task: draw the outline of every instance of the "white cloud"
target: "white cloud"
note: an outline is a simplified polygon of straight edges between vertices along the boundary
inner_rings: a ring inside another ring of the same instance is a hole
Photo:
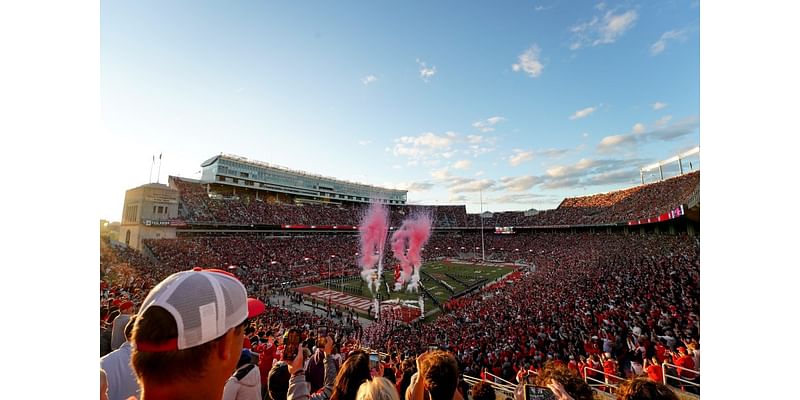
[[[641,123],[636,123],[633,127],[632,129],[633,133],[640,134],[644,132],[645,130],[645,125],[644,125]]]
[[[684,41],[686,38],[687,29],[682,29],[680,30],[671,30],[666,32],[662,34],[658,41],[652,44],[650,49],[651,55],[655,56],[663,52],[666,47],[668,42],[672,40],[677,40]]]
[[[533,151],[523,151],[519,149],[515,149],[514,151],[516,154],[510,157],[509,160],[510,165],[517,166],[522,163],[533,159]]]
[[[520,176],[522,177],[501,178],[500,180],[503,184],[503,188],[510,191],[515,192],[522,192],[530,189],[538,182],[538,178],[534,176]]]
[[[418,59],[416,61],[419,66],[420,78],[427,83],[436,73],[436,66],[428,68],[425,62]]]
[[[368,75],[363,78],[362,79],[362,83],[365,85],[369,85],[369,84],[377,81],[378,79],[376,76],[372,75]]]
[[[601,141],[598,146],[598,151],[602,153],[618,150],[624,146],[634,146],[653,141],[670,141],[693,133],[699,126],[699,119],[695,117],[686,118],[668,125],[666,122],[671,120],[671,116],[668,118],[662,118],[655,123],[656,127],[649,130],[644,129],[644,127],[638,128],[639,124],[635,125],[632,133],[606,136]]]
[[[495,116],[482,121],[473,122],[472,126],[484,133],[490,132],[495,130],[494,126],[500,122],[502,122],[505,120],[503,117]],[[471,135],[467,138],[470,140],[470,143],[478,143],[482,137],[473,135]],[[478,141],[474,141],[475,138]]]
[[[670,115],[666,115],[655,122],[655,125],[660,126],[662,126],[669,122],[672,118],[672,116]]]
[[[475,173],[476,178],[478,176],[480,176],[484,174],[484,171],[479,171]]]
[[[450,186],[449,185],[449,190],[454,193],[474,192],[485,191],[493,187],[497,184],[494,180],[490,179],[475,180],[471,179],[463,179],[460,181],[456,182]]]
[[[399,190],[417,191],[427,191],[434,187],[434,184],[427,182],[404,182],[394,186]]]
[[[471,161],[469,160],[460,160],[453,164],[453,168],[456,169],[468,169],[471,165]]]
[[[584,118],[592,114],[597,109],[594,107],[588,107],[581,110],[576,111],[573,115],[569,117],[570,120],[574,120]]]
[[[607,7],[606,3],[602,2],[599,2],[595,7],[597,10],[604,11]]]
[[[583,134],[582,132],[582,136],[583,138],[587,138],[589,137],[589,133],[588,132],[584,132]]]
[[[357,143],[361,146],[365,146],[373,142],[370,140],[361,140]]]
[[[668,104],[660,102],[656,101],[658,102],[653,103],[652,106],[653,110],[659,110],[664,108],[668,106]]]
[[[512,65],[513,71],[517,72],[521,70],[528,74],[531,77],[535,78],[540,76],[544,67],[539,58],[541,51],[537,44],[534,44],[524,52],[518,56],[518,63]]]
[[[404,156],[412,158],[418,158],[430,155],[437,151],[446,152],[455,141],[456,134],[452,132],[447,132],[443,135],[438,135],[431,132],[427,132],[416,136],[405,136],[395,139],[395,145],[393,149],[394,156]]]
[[[613,43],[633,27],[638,18],[638,13],[634,10],[630,10],[616,15],[614,10],[606,12],[602,17],[594,16],[591,21],[573,26],[570,30],[573,34],[572,42],[570,46],[570,50],[576,50],[586,46],[595,46]]]
[[[471,144],[479,144],[485,139],[481,136],[477,135],[468,135],[467,138],[467,142]]]

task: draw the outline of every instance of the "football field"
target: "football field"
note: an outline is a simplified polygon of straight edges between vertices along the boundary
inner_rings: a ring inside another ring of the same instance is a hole
[[[512,267],[497,265],[478,265],[448,262],[444,261],[432,261],[424,264],[420,271],[421,283],[427,290],[430,296],[424,294],[421,288],[419,292],[409,293],[404,289],[398,292],[393,291],[394,287],[394,265],[385,267],[383,279],[379,292],[381,301],[398,299],[403,300],[418,300],[420,295],[423,294],[426,313],[438,308],[438,303],[443,303],[455,295],[477,285],[484,285],[514,271]],[[361,277],[355,277],[340,281],[333,281],[329,287],[327,282],[294,289],[323,301],[330,301],[335,305],[340,305],[353,308],[361,314],[365,314],[373,297],[366,284]]]

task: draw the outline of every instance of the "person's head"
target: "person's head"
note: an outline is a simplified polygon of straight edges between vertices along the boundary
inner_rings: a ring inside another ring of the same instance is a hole
[[[121,314],[126,314],[128,315],[133,314],[134,308],[134,303],[130,301],[125,301],[120,304],[119,309]]]
[[[364,381],[359,388],[356,395],[356,400],[400,400],[396,387],[387,379],[382,377],[377,377],[370,380]]]
[[[644,377],[640,377],[625,381],[620,384],[615,394],[617,400],[678,400],[678,396],[668,387],[660,382],[656,382]]]
[[[470,393],[470,398],[476,400],[495,400],[496,396],[495,392],[492,386],[488,382],[482,381],[472,386]]]
[[[277,362],[271,369],[268,375],[267,389],[271,400],[286,400],[287,396],[290,377],[291,377],[286,362]]]
[[[234,371],[242,350],[243,330],[248,318],[256,316],[264,311],[265,305],[256,299],[247,299],[246,289],[240,281],[233,276],[222,271],[197,269],[175,273],[166,278],[152,289],[144,301],[134,324],[132,334],[133,349],[131,363],[144,392],[149,389],[156,389],[168,395],[170,391],[202,390],[207,391],[221,391],[227,379]]]
[[[253,355],[253,353],[248,349],[241,349],[241,354],[236,366],[237,369],[240,368],[245,365],[250,364],[252,363]]]
[[[106,374],[104,370],[100,368],[100,400],[108,400],[108,386]]]
[[[365,351],[358,350],[352,352],[342,365],[335,379],[333,390],[330,400],[355,400],[359,387],[363,382],[371,379],[371,374],[369,366],[369,356]]]
[[[457,362],[452,354],[441,350],[436,350],[426,354],[420,363],[419,375],[423,383],[425,388],[430,395],[432,400],[451,400],[455,392],[458,382],[459,372]]]
[[[576,400],[593,400],[593,392],[590,386],[583,380],[572,370],[566,367],[557,365],[553,363],[547,363],[541,373],[535,378],[535,385],[545,387],[554,380],[561,384],[566,392]]]

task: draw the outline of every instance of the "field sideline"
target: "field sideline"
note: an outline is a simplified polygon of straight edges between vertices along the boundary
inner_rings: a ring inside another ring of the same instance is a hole
[[[495,266],[478,265],[461,263],[452,263],[440,261],[432,261],[424,263],[420,273],[422,283],[439,303],[443,303],[453,296],[480,282],[486,283],[491,282],[515,270],[513,267],[499,265]],[[342,293],[341,299],[347,298],[346,302],[355,302],[360,298],[369,299],[373,297],[363,280],[359,277],[353,277],[343,282],[333,281],[329,290]],[[384,268],[384,278],[379,292],[382,300],[398,299],[403,300],[418,300],[421,293],[408,293],[404,290],[400,292],[388,292],[386,283],[393,290],[394,274],[394,266],[392,265]],[[317,288],[327,288],[327,282],[322,282],[318,284],[294,289],[299,292],[308,294]],[[425,296],[424,301],[426,313],[439,307],[429,297]],[[355,310],[364,315],[366,310],[360,309],[364,302],[359,302]],[[334,304],[338,302],[334,300]]]

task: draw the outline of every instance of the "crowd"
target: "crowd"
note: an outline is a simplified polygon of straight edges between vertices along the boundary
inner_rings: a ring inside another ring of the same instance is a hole
[[[467,214],[465,206],[426,206],[406,205],[390,206],[391,226],[399,226],[408,215],[420,212],[430,213],[436,227],[527,226],[585,225],[617,223],[657,216],[668,212],[685,203],[699,186],[701,174],[697,171],[662,181],[606,193],[564,199],[558,208],[529,215],[521,211],[511,211],[488,214],[481,220],[480,214]],[[280,225],[292,224],[357,226],[367,206],[359,204],[290,204],[288,200],[273,194],[256,195],[254,190],[233,189],[229,186],[196,183],[172,176],[169,181],[180,191],[180,203],[179,210],[181,218],[197,223],[203,222],[246,225],[255,224]]]
[[[241,329],[243,348],[233,360],[218,361],[226,367],[208,373],[217,377],[226,376],[220,389],[225,398],[254,398],[312,400],[366,399],[377,395],[419,400],[417,390],[431,390],[420,366],[433,346],[444,350],[436,359],[438,368],[453,362],[459,374],[491,380],[491,375],[516,383],[533,375],[562,398],[584,398],[584,378],[618,386],[617,398],[637,398],[630,394],[643,392],[670,397],[658,383],[666,372],[683,380],[668,379],[671,386],[693,392],[696,388],[682,381],[699,382],[699,353],[699,242],[687,236],[559,232],[492,235],[460,231],[434,234],[424,248],[423,259],[445,258],[478,259],[484,250],[489,260],[519,262],[527,266],[476,293],[448,301],[434,320],[409,326],[385,319],[363,329],[351,313],[339,313],[339,319],[290,310],[283,305],[262,304],[257,315],[249,316]],[[120,372],[119,359],[137,358],[136,336],[148,295],[163,280],[192,267],[221,268],[234,275],[250,296],[266,300],[271,293],[291,285],[313,283],[330,277],[357,276],[357,235],[305,235],[278,237],[247,235],[146,240],[144,255],[108,241],[101,241],[101,365],[110,366],[101,377],[107,381],[108,391],[119,399],[121,376],[134,378],[136,397],[150,385],[149,394],[159,393],[160,379],[153,378],[152,360],[132,363],[133,370]],[[572,209],[607,201],[622,214],[641,194],[631,193],[618,199],[569,200]],[[283,357],[290,328],[296,328],[302,337],[305,356],[289,359]],[[392,354],[377,368],[361,368],[370,356],[357,350],[364,346]],[[438,397],[445,400],[474,395],[459,380]],[[414,207],[392,209],[393,219],[415,212]],[[250,390],[258,393],[257,397],[240,397],[232,394]],[[698,174],[672,179],[684,185]],[[663,362],[690,369],[660,369]],[[216,339],[199,345],[229,346]],[[211,379],[203,389],[216,394],[211,384],[221,379]],[[233,335],[222,331],[217,338],[240,335],[232,325]],[[448,218],[460,222],[456,206]],[[375,374],[387,377],[388,383],[373,378]],[[495,218],[509,218],[505,213]]]
[[[621,377],[630,377],[642,373],[646,361],[659,364],[664,361],[699,371],[699,247],[695,241],[685,236],[582,234],[540,234],[529,245],[532,251],[520,253],[537,267],[535,272],[527,272],[487,288],[476,294],[452,300],[445,305],[445,313],[431,323],[412,327],[398,326],[387,327],[387,321],[366,328],[365,341],[368,345],[383,347],[388,336],[399,347],[419,352],[432,342],[452,350],[464,366],[464,373],[477,377],[484,370],[511,381],[520,370],[540,370],[548,360],[568,364],[582,373],[587,366]],[[669,371],[691,381],[696,379],[693,373],[686,371]]]

